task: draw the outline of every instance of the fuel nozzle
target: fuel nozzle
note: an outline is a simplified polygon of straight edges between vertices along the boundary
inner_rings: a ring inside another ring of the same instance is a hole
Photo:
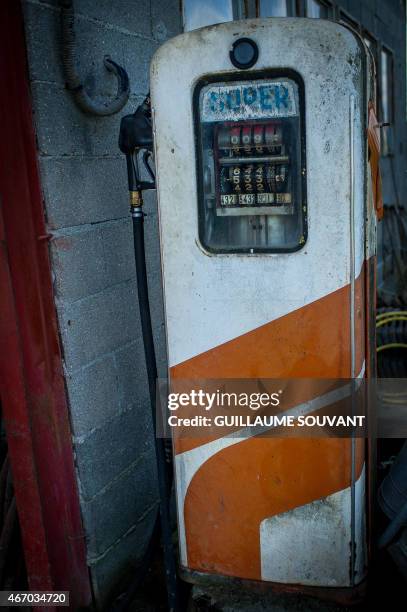
[[[155,189],[155,175],[149,163],[153,150],[153,135],[151,117],[151,107],[149,94],[139,106],[134,113],[124,116],[121,120],[119,138],[119,147],[126,157],[130,203],[132,215],[136,209],[140,209],[143,203],[142,194],[143,190]],[[142,157],[143,164],[152,181],[145,181],[141,179],[139,160],[140,153]]]

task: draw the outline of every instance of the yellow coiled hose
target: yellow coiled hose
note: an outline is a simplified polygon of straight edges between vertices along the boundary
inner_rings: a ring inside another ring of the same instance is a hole
[[[376,329],[378,330],[387,326],[400,322],[407,322],[407,310],[395,310],[391,311],[387,311],[379,312],[376,317]],[[391,349],[407,349],[407,333],[400,334],[405,337],[395,338],[396,341],[380,343],[379,339],[376,349],[378,355],[379,354]],[[389,393],[381,395],[381,399],[386,403],[393,404],[407,404],[407,393]],[[406,364],[407,362],[407,354],[406,356]]]

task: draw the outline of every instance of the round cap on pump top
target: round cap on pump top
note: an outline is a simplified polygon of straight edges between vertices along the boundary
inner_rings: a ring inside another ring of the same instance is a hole
[[[248,38],[240,38],[234,42],[230,50],[230,60],[234,66],[240,69],[247,69],[252,67],[257,61],[259,54],[258,46],[254,41]]]

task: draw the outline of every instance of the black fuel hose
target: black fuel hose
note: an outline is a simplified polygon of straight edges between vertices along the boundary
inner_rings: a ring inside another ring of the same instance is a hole
[[[145,253],[144,228],[144,214],[141,207],[131,209],[133,229],[134,250],[136,269],[138,299],[146,366],[148,379],[149,393],[155,441],[158,486],[160,502],[159,511],[156,517],[151,537],[136,574],[126,592],[117,598],[112,607],[112,612],[124,612],[129,609],[145,577],[153,559],[154,553],[161,537],[164,555],[165,572],[168,606],[169,612],[178,612],[180,608],[180,598],[174,550],[173,548],[169,501],[171,493],[172,473],[171,464],[166,461],[165,442],[163,437],[158,437],[156,423],[161,414],[157,392],[157,367],[150,308]]]
[[[157,436],[156,420],[162,417],[157,392],[157,366],[151,320],[146,267],[144,235],[144,214],[140,207],[132,210],[133,233],[139,307],[145,356],[147,371],[154,432],[155,437],[158,485],[160,500],[160,513],[161,533],[164,556],[169,612],[174,612],[179,610],[178,580],[172,538],[169,501],[171,492],[171,484],[172,480],[171,465],[166,461],[165,442],[163,437]]]
[[[133,114],[122,117],[120,126],[119,149],[125,154],[128,174],[128,185],[130,200],[130,209],[132,218],[138,299],[149,391],[156,455],[158,488],[160,502],[152,535],[139,567],[127,591],[116,600],[113,612],[123,612],[129,608],[151,563],[160,538],[163,548],[168,608],[169,612],[178,612],[181,608],[181,601],[185,596],[177,576],[175,554],[173,546],[170,513],[170,503],[173,478],[172,469],[172,461],[167,461],[166,442],[163,436],[163,416],[160,403],[160,395],[157,391],[157,367],[150,308],[145,253],[143,199],[142,194],[144,190],[155,189],[155,177],[147,161],[153,147],[153,135],[151,117],[150,99],[148,94],[144,101]],[[141,180],[136,156],[144,150],[143,161],[152,181],[148,182]],[[157,432],[157,423],[162,431]]]
[[[146,365],[151,405],[155,410],[156,402],[156,391],[157,371],[156,358],[152,327],[148,289],[145,254],[144,227],[144,215],[141,208],[132,211],[134,249],[136,269],[139,308],[142,331]],[[154,433],[156,433],[156,425],[155,414],[153,414]]]

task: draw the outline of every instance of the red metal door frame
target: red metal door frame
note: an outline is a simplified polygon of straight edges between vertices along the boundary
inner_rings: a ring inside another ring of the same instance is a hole
[[[91,592],[75,472],[67,403],[52,286],[46,229],[37,162],[37,152],[33,125],[21,7],[18,0],[1,0],[0,5],[0,69],[1,79],[0,104],[0,391],[27,569],[30,588],[38,590],[70,590],[71,609],[87,608],[91,603]]]

